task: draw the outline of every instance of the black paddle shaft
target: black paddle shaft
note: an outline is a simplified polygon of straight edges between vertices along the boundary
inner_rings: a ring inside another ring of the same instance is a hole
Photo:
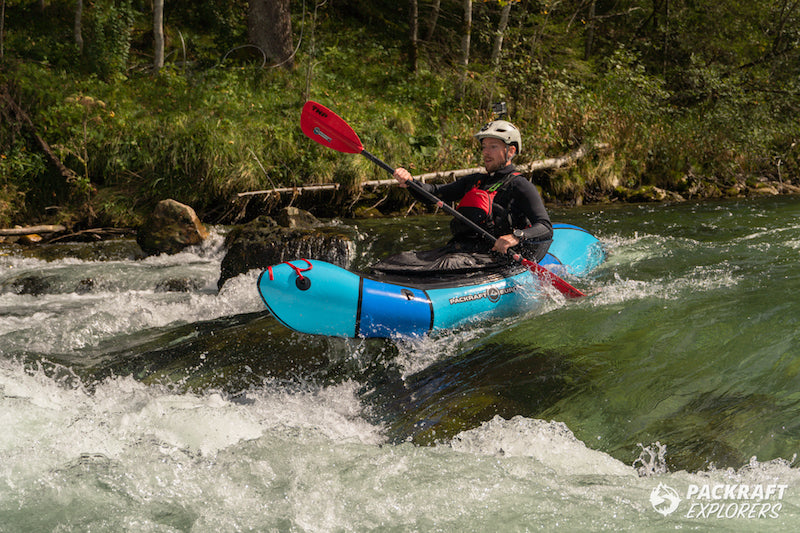
[[[468,226],[486,239],[494,243],[497,239],[496,237],[456,210],[451,207],[436,196],[423,188],[416,182],[412,180],[407,180],[406,185],[412,188],[418,193],[430,201],[440,206],[443,210]],[[388,172],[393,175],[396,170],[377,157],[366,150],[362,149],[361,154]]]

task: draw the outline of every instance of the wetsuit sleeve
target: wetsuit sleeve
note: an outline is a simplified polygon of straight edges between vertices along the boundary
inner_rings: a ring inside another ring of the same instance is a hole
[[[414,180],[420,187],[436,196],[440,199],[446,202],[460,201],[468,190],[472,188],[476,180],[471,175],[459,179],[453,182],[441,185],[424,183]],[[426,202],[430,201],[410,187],[409,191],[416,199]]]
[[[531,227],[527,228],[521,228],[526,239],[534,241],[538,241],[551,239],[553,235],[553,231],[552,224],[541,197],[535,186],[529,181],[523,177],[519,176],[513,181],[514,201],[514,210],[519,210],[531,223]]]

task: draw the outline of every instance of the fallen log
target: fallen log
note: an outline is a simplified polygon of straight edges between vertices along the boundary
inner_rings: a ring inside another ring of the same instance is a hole
[[[570,153],[557,157],[538,160],[517,166],[517,170],[524,173],[540,170],[557,169],[573,163],[595,150],[605,150],[609,148],[608,144],[602,143],[591,146],[582,145]],[[433,181],[452,181],[464,176],[485,171],[483,167],[470,168],[422,174],[413,176],[417,180],[422,182]],[[339,188],[339,184],[323,184],[309,186],[277,188],[239,193],[237,197],[249,196],[266,194],[299,193],[306,191],[314,191]],[[374,187],[391,186],[397,182],[393,179],[364,181],[360,185],[364,187]]]
[[[237,197],[241,197],[265,194],[300,193],[307,191],[332,190],[336,190],[341,186],[338,184],[321,184],[319,185],[315,185],[296,187],[286,187],[269,189],[265,190],[244,192],[237,194]]]
[[[48,240],[49,244],[63,241],[97,241],[109,238],[116,238],[135,235],[135,230],[128,228],[93,228],[82,230],[72,233],[64,234]]]
[[[16,236],[33,234],[54,233],[60,233],[66,231],[66,227],[62,225],[36,225],[38,226],[33,226],[14,228],[0,229],[0,236]]]

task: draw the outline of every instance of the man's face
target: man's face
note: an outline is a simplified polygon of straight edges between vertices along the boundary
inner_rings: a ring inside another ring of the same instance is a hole
[[[501,140],[494,138],[485,138],[481,140],[482,154],[484,166],[489,173],[494,172],[508,165],[516,150],[516,147],[507,145]]]

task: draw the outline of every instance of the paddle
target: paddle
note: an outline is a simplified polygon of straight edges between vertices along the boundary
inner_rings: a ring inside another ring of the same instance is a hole
[[[361,154],[391,174],[396,170],[363,148],[363,146],[357,134],[344,120],[331,110],[316,102],[309,101],[304,105],[301,115],[301,129],[310,138],[316,142],[340,152]],[[523,257],[517,253],[511,253],[511,258],[539,274],[540,278],[547,281],[568,298],[575,298],[585,296],[583,292],[542,266]],[[405,183],[418,193],[433,202],[449,214],[460,220],[486,239],[495,243],[496,237],[442,201],[437,197],[424,189],[416,182],[410,180]]]

